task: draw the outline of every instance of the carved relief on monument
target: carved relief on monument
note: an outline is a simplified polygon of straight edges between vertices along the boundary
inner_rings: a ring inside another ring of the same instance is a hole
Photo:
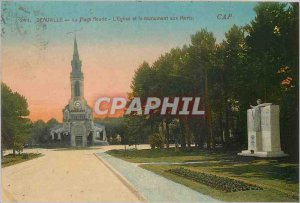
[[[255,150],[256,148],[256,137],[254,134],[250,136],[250,148],[251,150]]]
[[[262,109],[261,116],[261,125],[262,131],[268,131],[272,130],[270,128],[270,108],[268,107],[266,107]]]

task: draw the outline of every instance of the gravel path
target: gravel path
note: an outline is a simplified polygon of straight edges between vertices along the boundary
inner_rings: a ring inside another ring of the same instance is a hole
[[[94,152],[104,151],[109,148],[104,149],[86,150],[69,150],[61,151],[41,149],[35,149],[34,152],[39,152],[45,154],[42,157],[7,167],[2,169],[2,197],[4,202],[139,202],[140,200],[108,167],[95,156]]]

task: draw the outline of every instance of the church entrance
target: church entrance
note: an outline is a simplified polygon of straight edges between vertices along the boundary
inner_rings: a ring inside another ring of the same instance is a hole
[[[84,139],[83,139],[85,135],[85,127],[83,125],[79,124],[80,125],[76,124],[78,125],[73,126],[71,130],[72,137],[73,135],[74,137],[75,143],[73,143],[73,147],[74,145],[77,146],[85,146],[84,142],[83,144]]]
[[[75,142],[76,146],[82,146],[83,142],[83,140],[82,136],[76,136],[75,138]]]

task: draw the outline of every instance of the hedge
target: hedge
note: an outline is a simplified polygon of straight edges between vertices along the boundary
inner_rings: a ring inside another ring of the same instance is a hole
[[[233,179],[231,178],[218,176],[216,175],[208,174],[200,172],[193,171],[185,168],[174,168],[176,169],[171,169],[167,170],[167,172],[186,178],[203,184],[209,186],[213,188],[227,192],[233,192],[251,190],[262,190],[262,188],[253,184],[246,183],[242,181]]]

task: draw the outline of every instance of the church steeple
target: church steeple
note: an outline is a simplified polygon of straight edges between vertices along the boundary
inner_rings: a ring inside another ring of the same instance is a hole
[[[79,57],[78,47],[77,45],[76,34],[74,40],[74,45],[73,58],[71,63],[72,67],[72,74],[76,75],[81,74],[81,61]]]
[[[72,68],[72,70],[70,74],[71,84],[71,98],[72,100],[81,98],[85,98],[83,96],[83,83],[84,79],[83,74],[81,70],[81,65],[82,65],[81,61],[79,57],[78,47],[76,37],[75,35],[74,42],[73,58],[71,62]]]
[[[79,55],[77,43],[76,36],[75,34],[74,43],[74,47],[73,56],[73,60],[76,59],[80,60],[79,59]]]

